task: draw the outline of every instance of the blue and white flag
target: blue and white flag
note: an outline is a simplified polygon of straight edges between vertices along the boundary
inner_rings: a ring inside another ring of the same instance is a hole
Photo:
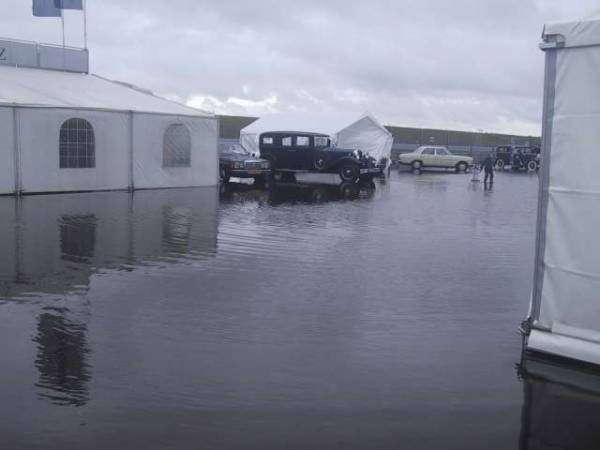
[[[55,6],[55,0],[33,0],[33,5],[32,7],[33,11],[33,15],[37,17],[61,17],[61,10]]]
[[[55,7],[59,9],[79,10],[83,10],[83,0],[54,0]]]

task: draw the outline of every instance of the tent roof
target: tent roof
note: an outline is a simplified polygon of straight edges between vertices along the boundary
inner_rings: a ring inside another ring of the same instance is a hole
[[[378,125],[387,132],[373,117],[368,114],[346,113],[334,112],[332,113],[285,113],[269,115],[262,117],[241,130],[241,134],[260,134],[266,132],[286,131],[293,132],[312,132],[330,135],[333,135],[368,116],[374,123]]]
[[[182,104],[155,96],[151,92],[126,84],[105,79],[96,75],[48,70],[4,66],[0,66],[0,104],[11,104],[23,106],[98,109],[125,111],[133,111],[174,115],[199,116],[212,116],[211,114]]]
[[[546,24],[543,31],[542,38],[546,41],[557,41],[564,47],[575,47],[600,45],[600,18],[596,18],[584,19],[580,21],[554,23]],[[550,38],[550,36],[558,36],[558,41],[557,38]]]

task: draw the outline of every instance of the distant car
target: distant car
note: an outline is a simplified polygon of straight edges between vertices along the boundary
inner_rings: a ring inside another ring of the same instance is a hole
[[[530,172],[533,172],[539,169],[540,165],[540,147],[518,146],[498,146],[495,150],[495,166],[497,170],[503,170],[509,166],[514,170],[521,170],[525,169]],[[519,155],[517,158],[518,164],[513,164],[513,155],[515,152]]]
[[[263,182],[271,175],[271,169],[269,161],[264,159],[254,157],[239,144],[231,144],[221,149],[219,159],[220,178],[223,183],[228,183],[231,177],[246,178],[254,178],[255,182]]]
[[[465,172],[473,164],[473,158],[466,156],[453,155],[447,148],[438,146],[421,146],[412,152],[399,155],[399,164],[409,165],[415,170],[420,170],[424,168],[450,168],[454,169],[458,172]]]
[[[262,158],[269,160],[274,171],[295,171],[333,173],[338,173],[343,182],[355,182],[359,180],[371,180],[376,176],[381,175],[385,168],[387,161],[378,162],[372,157],[358,149],[348,149],[332,147],[329,136],[322,134],[298,132],[269,132],[261,134],[259,142],[260,153]]]

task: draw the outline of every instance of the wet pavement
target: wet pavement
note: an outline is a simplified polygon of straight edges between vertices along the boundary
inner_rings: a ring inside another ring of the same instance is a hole
[[[69,449],[324,448],[496,449],[528,448],[532,424],[544,422],[536,415],[545,391],[519,381],[514,367],[520,357],[519,323],[526,313],[531,288],[538,180],[536,175],[499,173],[491,191],[471,181],[471,175],[392,173],[389,179],[371,186],[283,186],[265,191],[240,185],[221,188],[58,195],[0,199],[0,321],[0,448]]]

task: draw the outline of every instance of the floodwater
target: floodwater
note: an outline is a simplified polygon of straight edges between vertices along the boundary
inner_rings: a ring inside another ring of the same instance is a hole
[[[281,187],[268,191],[240,185],[227,188],[56,195],[0,199],[0,399],[0,449],[224,449],[317,448],[496,449],[531,448],[544,434],[545,389],[520,381],[514,368],[520,357],[519,323],[526,313],[531,286],[538,181],[536,175],[498,173],[493,190],[485,190],[468,175],[430,173],[419,175],[393,172],[388,180],[356,190],[333,187]]]

